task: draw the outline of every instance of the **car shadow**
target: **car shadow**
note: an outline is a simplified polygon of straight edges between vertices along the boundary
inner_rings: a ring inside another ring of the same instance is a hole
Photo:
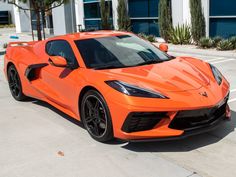
[[[122,149],[123,148],[131,151],[140,152],[179,152],[190,151],[206,146],[216,143],[225,137],[230,133],[233,132],[236,127],[236,113],[235,111],[231,111],[231,121],[226,121],[216,129],[207,133],[189,137],[184,139],[176,140],[165,141],[147,142],[127,142],[122,140],[116,139],[112,141],[105,143],[108,145],[120,145]],[[80,127],[84,129],[84,128],[83,124],[79,121],[62,112],[56,108],[47,103],[43,101],[31,98],[29,98],[25,101],[29,102],[33,102],[31,103],[42,106],[49,109],[53,111],[59,115],[63,118]]]
[[[78,125],[79,127],[84,128],[83,124],[81,124],[83,123],[70,116],[64,113],[51,105],[43,101],[32,98],[26,98],[28,99],[24,101],[29,102],[30,102],[37,105],[42,106],[49,109],[54,112],[61,116],[63,118],[69,121],[74,124]]]
[[[153,142],[139,142],[141,143],[130,142],[126,144],[123,145],[122,148],[132,151],[139,152],[185,152],[190,151],[206,146],[213,144],[218,142],[228,135],[229,133],[233,132],[236,126],[236,112],[232,111],[231,121],[226,121],[216,129],[207,133],[202,134],[186,138],[186,139],[177,140]]]

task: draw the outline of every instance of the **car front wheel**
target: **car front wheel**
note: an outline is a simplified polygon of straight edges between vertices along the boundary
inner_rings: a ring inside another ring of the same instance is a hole
[[[103,97],[98,91],[94,90],[89,90],[83,97],[81,105],[81,118],[84,125],[87,130],[91,136],[93,138],[98,141],[102,142],[106,142],[112,140],[113,138],[113,130],[111,118],[110,114],[109,109],[104,98]]]

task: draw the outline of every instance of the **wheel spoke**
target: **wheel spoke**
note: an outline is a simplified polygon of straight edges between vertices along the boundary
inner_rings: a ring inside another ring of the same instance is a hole
[[[19,88],[15,87],[15,95],[18,96],[19,94]]]
[[[100,137],[103,136],[106,131],[107,127],[107,119],[105,110],[104,106],[102,102],[99,98],[93,95],[89,95],[86,99],[84,103],[84,113],[85,117],[84,118],[84,122],[86,126],[89,133],[96,137]]]
[[[14,79],[14,75],[12,70],[10,73],[10,79],[14,80],[12,79]]]
[[[13,76],[16,81],[18,78],[18,76],[16,72],[14,72]]]
[[[97,99],[94,106],[94,110],[96,110],[96,112],[99,108],[99,101]]]
[[[86,102],[87,107],[89,110],[93,110],[93,106],[91,102],[88,100]]]
[[[18,85],[16,82],[15,87],[18,89],[20,89],[19,83]]]
[[[94,126],[93,129],[96,136],[97,136],[101,135],[99,133],[99,129],[98,124],[94,122]]]
[[[15,83],[14,82],[10,82],[12,83],[9,83],[10,88],[14,88],[15,87]]]
[[[94,117],[88,117],[86,118],[85,119],[86,123],[89,123],[93,121],[94,119]]]

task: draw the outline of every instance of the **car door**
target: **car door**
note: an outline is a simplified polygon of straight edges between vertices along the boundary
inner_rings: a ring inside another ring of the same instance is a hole
[[[41,79],[44,83],[45,88],[42,88],[44,93],[48,100],[59,106],[72,116],[76,113],[75,107],[77,107],[78,101],[78,91],[80,88],[80,82],[79,77],[77,71],[78,66],[78,62],[72,49],[69,43],[65,40],[54,40],[47,42],[45,48],[48,59],[52,56],[60,56],[66,59],[68,67],[57,67],[50,64],[46,67],[42,69],[41,75]]]

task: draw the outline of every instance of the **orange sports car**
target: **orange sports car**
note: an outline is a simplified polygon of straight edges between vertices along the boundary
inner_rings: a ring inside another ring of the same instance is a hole
[[[174,57],[167,54],[167,45],[157,47],[131,33],[112,31],[95,31],[93,32],[84,32],[54,37],[40,42],[21,42],[9,43],[5,57],[5,65],[4,69],[12,96],[19,102],[29,96],[46,102],[74,118],[81,121],[91,136],[97,141],[104,142],[117,138],[132,141],[142,141],[165,140],[182,138],[211,130],[225,120],[230,120],[230,111],[227,101],[229,97],[229,84],[216,67],[201,60],[189,57]]]

